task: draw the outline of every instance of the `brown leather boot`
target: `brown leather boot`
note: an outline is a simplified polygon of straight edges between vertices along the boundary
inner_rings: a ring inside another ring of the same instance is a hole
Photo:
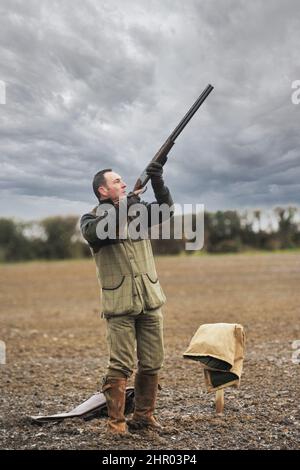
[[[134,413],[132,419],[127,422],[128,426],[132,429],[153,428],[158,429],[162,429],[162,427],[154,417],[153,414],[155,407],[155,405],[158,387],[158,374],[153,375],[149,375],[141,373],[137,373],[135,377],[135,406]]]
[[[109,376],[104,379],[102,390],[106,398],[107,405],[109,418],[107,424],[107,432],[109,433],[118,435],[127,434],[127,429],[124,412],[125,408],[126,392],[126,385],[127,379],[119,377],[111,377]]]

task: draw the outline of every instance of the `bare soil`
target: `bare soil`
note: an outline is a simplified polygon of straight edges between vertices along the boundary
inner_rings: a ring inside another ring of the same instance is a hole
[[[274,449],[299,449],[300,435],[299,364],[292,362],[292,342],[300,339],[300,254],[243,255],[162,257],[157,259],[157,267],[162,285],[167,295],[168,301],[164,308],[165,322],[165,364],[161,376],[162,389],[159,393],[157,415],[165,428],[162,432],[145,431],[122,438],[107,437],[105,433],[105,418],[86,421],[78,418],[39,426],[31,423],[27,415],[63,412],[73,408],[98,390],[106,368],[106,348],[105,321],[99,317],[99,296],[93,260],[56,262],[43,262],[0,266],[0,339],[6,343],[6,365],[0,365],[0,449]],[[206,393],[202,368],[198,363],[184,359],[182,355],[195,331],[201,324],[215,322],[238,322],[246,328],[247,348],[240,390],[229,388],[225,391],[225,412],[223,416],[215,416],[214,395]]]

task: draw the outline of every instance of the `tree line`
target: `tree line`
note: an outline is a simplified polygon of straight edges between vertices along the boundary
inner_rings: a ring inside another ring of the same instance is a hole
[[[277,207],[266,217],[265,212],[260,210],[240,212],[231,210],[225,211],[218,211],[213,213],[205,212],[204,217],[204,251],[211,253],[227,253],[241,252],[247,250],[267,250],[290,249],[300,247],[300,236],[299,209],[294,207]],[[79,220],[77,216],[54,216],[38,221],[25,222],[7,218],[0,218],[0,262],[10,262],[41,259],[49,260],[56,259],[83,258],[91,256],[90,249],[82,237],[79,228]],[[185,238],[179,240],[174,238],[174,219],[171,228],[171,240],[152,240],[154,254],[179,254],[185,250]],[[188,250],[188,254],[195,253]]]

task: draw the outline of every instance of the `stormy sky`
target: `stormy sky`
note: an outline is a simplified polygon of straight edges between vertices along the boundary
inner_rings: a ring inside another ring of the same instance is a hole
[[[300,4],[298,0],[147,0],[92,0],[28,1],[0,0],[0,43],[1,51],[0,78],[6,89],[6,104],[0,104],[0,216],[14,216],[18,218],[39,218],[52,214],[81,214],[94,206],[96,201],[91,188],[92,177],[99,169],[111,167],[124,177],[130,189],[141,172],[207,84],[211,83],[215,89],[178,139],[170,154],[165,170],[165,179],[176,203],[203,203],[207,210],[257,208],[269,208],[286,204],[298,205],[300,190],[300,137],[299,128],[300,106],[292,103],[292,81],[300,79]],[[151,201],[152,195],[150,187],[144,198]]]

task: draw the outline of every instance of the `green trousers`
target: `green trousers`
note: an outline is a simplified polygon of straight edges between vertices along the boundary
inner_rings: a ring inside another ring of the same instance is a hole
[[[164,357],[163,336],[163,317],[161,308],[141,312],[113,317],[106,319],[107,327],[107,337],[109,353],[109,359],[107,376],[124,376],[129,377],[132,373],[135,367],[137,357],[137,364],[138,372],[151,375],[157,373],[162,367]]]

